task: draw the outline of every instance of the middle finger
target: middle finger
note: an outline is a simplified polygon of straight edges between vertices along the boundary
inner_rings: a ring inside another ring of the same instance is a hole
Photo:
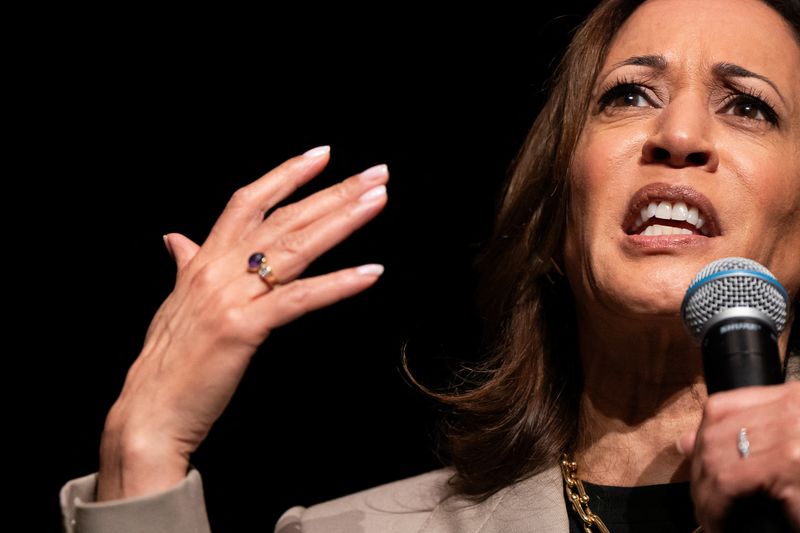
[[[290,280],[299,276],[313,260],[343,240],[376,215],[386,203],[386,185],[380,185],[366,191],[358,199],[312,223],[300,230],[288,233],[276,238],[271,232],[258,235],[264,242],[262,248],[269,250],[272,260],[281,267],[280,274]]]
[[[256,231],[260,232],[285,233],[301,229],[318,219],[354,200],[371,188],[381,184],[385,184],[388,180],[388,167],[384,163],[369,168],[345,180],[299,201],[279,208],[267,217]]]
[[[268,264],[272,267],[280,283],[285,284],[298,277],[314,259],[343,240],[378,214],[385,205],[387,198],[385,185],[379,185],[364,192],[361,196],[299,230],[281,235],[277,235],[266,228],[259,228],[259,232],[247,241],[252,246],[244,254],[261,251],[266,255]],[[238,277],[229,290],[230,294],[246,294],[252,298],[265,294],[263,282],[253,275]]]

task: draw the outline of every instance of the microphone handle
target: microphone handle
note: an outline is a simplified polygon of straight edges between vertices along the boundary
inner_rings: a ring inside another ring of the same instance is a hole
[[[771,326],[756,317],[731,317],[722,320],[712,326],[706,333],[703,339],[702,346],[704,372],[709,395],[721,391],[750,386],[779,384],[783,382],[783,378],[777,342],[777,336]]]
[[[770,325],[754,317],[730,317],[713,325],[703,338],[702,348],[704,371],[709,394],[741,387],[782,383],[783,379],[777,342],[777,336]],[[731,533],[791,533],[792,529],[778,501],[760,493],[736,501],[726,521],[724,531]],[[731,447],[736,445],[732,435]]]

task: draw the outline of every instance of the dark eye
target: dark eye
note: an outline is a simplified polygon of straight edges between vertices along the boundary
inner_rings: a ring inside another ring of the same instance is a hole
[[[751,96],[739,94],[733,97],[722,110],[724,114],[732,115],[742,117],[751,120],[766,121],[772,124],[777,124],[777,115],[771,107],[763,101]]]
[[[646,95],[642,87],[629,83],[624,83],[611,88],[604,93],[599,102],[601,111],[607,107],[648,107],[653,105]]]
[[[629,92],[614,99],[609,105],[616,106],[626,106],[637,107],[649,105],[647,101],[641,94]]]

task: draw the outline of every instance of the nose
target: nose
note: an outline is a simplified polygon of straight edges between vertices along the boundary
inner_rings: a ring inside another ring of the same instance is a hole
[[[708,108],[688,95],[683,98],[673,100],[663,108],[654,124],[654,129],[644,144],[642,154],[644,162],[654,164],[662,164],[675,168],[698,167],[711,172],[715,171],[718,165],[718,154],[712,138],[713,119],[709,114]]]

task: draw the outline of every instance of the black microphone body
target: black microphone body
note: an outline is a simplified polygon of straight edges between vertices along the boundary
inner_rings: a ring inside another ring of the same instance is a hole
[[[788,296],[783,288],[766,268],[752,260],[740,258],[725,258],[709,264],[698,274],[687,292],[682,309],[683,318],[693,335],[700,340],[705,378],[709,394],[741,387],[778,384],[783,382],[777,338],[786,321]],[[756,494],[736,501],[726,520],[724,531],[734,533],[791,533],[792,529],[780,503],[762,494]],[[737,445],[732,434],[731,447]]]
[[[702,341],[703,367],[709,394],[732,389],[749,386],[780,384],[783,380],[776,334],[772,326],[758,318],[750,316],[732,316],[719,321],[707,330]]]

